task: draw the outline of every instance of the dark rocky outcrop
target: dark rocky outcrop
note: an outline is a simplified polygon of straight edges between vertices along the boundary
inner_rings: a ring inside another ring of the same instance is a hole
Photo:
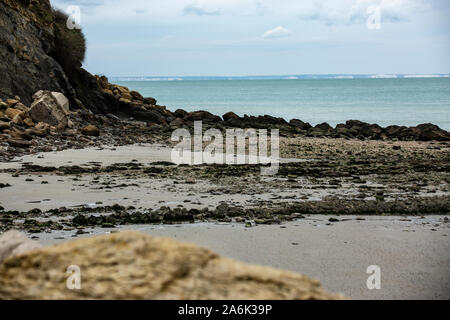
[[[41,89],[63,93],[69,100],[72,109],[86,108],[96,113],[121,113],[144,120],[162,122],[161,117],[153,112],[141,111],[112,95],[105,93],[97,78],[82,68],[80,63],[72,60],[81,59],[84,54],[83,48],[76,48],[79,52],[74,59],[67,59],[68,53],[63,51],[68,45],[61,42],[67,41],[71,45],[68,49],[74,51],[73,38],[79,42],[78,47],[83,45],[84,39],[80,31],[73,31],[80,33],[80,37],[70,37],[72,31],[64,28],[64,15],[53,10],[48,0],[5,0],[0,3],[0,58],[2,62],[0,66],[0,98],[6,99],[18,96],[27,106],[33,102],[32,95]],[[152,98],[144,98],[134,91],[132,98],[137,98],[143,102],[156,104],[156,100]]]

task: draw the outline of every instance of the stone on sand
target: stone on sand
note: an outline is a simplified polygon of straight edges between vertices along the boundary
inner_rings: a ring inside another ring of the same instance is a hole
[[[100,135],[100,131],[96,126],[92,125],[89,125],[81,129],[81,133],[84,135],[89,136],[98,136]]]
[[[47,123],[53,126],[61,126],[66,127],[68,120],[67,113],[64,102],[61,96],[57,95],[58,99],[54,97],[54,93],[43,91],[38,91],[34,96],[36,98],[30,108],[29,113],[33,121],[38,122],[42,122]]]

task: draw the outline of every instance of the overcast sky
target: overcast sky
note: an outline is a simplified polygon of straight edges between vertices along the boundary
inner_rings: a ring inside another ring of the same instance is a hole
[[[78,5],[81,9],[81,25],[88,42],[88,50],[85,66],[90,72],[110,76],[184,76],[271,75],[348,73],[357,74],[391,74],[395,73],[416,74],[450,73],[450,1],[444,0],[211,0],[50,0],[54,6],[66,10],[69,5]],[[381,14],[380,29],[372,29],[367,26],[368,17],[372,27],[376,25],[377,7]]]

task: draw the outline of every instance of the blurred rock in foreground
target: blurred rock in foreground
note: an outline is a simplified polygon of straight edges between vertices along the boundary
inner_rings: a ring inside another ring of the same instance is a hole
[[[41,247],[39,243],[35,241],[28,239],[24,233],[18,231],[12,230],[0,235],[0,263],[10,256],[14,255],[18,255],[31,250]]]
[[[158,238],[135,232],[129,231],[110,235],[79,239],[50,247],[33,250],[23,254],[10,256],[0,266],[0,299],[338,299],[344,297],[327,293],[321,288],[319,282],[302,275],[270,268],[245,264],[222,257],[206,249],[164,238]],[[81,289],[68,289],[66,283],[71,274],[66,273],[68,266],[79,266],[81,273]]]

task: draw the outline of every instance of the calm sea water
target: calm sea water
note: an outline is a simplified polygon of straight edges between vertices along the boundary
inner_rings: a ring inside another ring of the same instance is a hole
[[[446,130],[450,130],[450,78],[420,79],[309,79],[287,80],[216,80],[162,81],[115,81],[145,95],[156,98],[159,105],[165,105],[173,111],[179,108],[189,111],[206,110],[218,115],[231,111],[239,115],[261,115],[268,114],[289,120],[295,118],[315,124],[326,122],[332,125],[354,119],[386,126],[393,124],[411,126],[429,122],[437,125]]]

